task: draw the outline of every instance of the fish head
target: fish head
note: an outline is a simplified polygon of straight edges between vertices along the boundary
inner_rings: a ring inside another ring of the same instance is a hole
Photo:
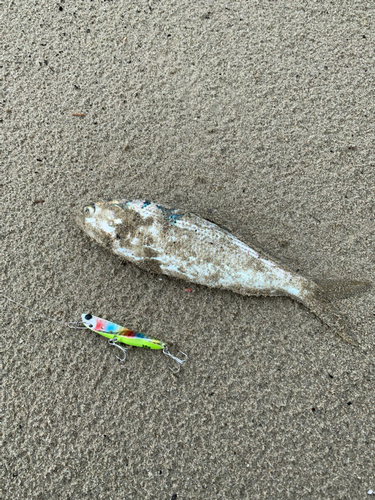
[[[163,244],[163,230],[166,224],[162,210],[155,204],[144,200],[134,200],[130,201],[124,200],[114,200],[86,204],[77,218],[77,223],[86,234],[102,246],[113,252],[123,261],[130,261],[147,270],[160,274],[160,264],[158,259],[160,248]]]
[[[123,219],[122,215],[126,206],[126,201],[112,200],[85,204],[76,219],[76,221],[80,228],[88,235],[103,246],[109,247],[116,238],[116,225],[122,224]]]

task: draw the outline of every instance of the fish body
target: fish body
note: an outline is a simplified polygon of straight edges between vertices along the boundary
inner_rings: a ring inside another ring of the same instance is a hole
[[[335,310],[318,284],[280,266],[235,237],[227,230],[194,214],[177,209],[170,209],[145,200],[115,200],[95,203],[85,206],[83,212],[78,219],[78,224],[93,239],[110,250],[121,259],[132,262],[141,268],[156,273],[163,274],[202,285],[229,290],[244,295],[288,296],[302,303],[319,317],[329,326],[337,328],[340,335],[350,341],[344,333],[345,325],[339,313]]]

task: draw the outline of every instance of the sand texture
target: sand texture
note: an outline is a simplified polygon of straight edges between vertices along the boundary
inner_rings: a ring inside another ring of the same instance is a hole
[[[0,7],[0,187],[0,291],[39,313],[35,314],[0,297],[3,373],[2,500],[60,500],[365,499],[375,487],[375,390],[375,290],[335,302],[358,340],[357,348],[344,343],[303,306],[287,298],[248,297],[192,285],[170,278],[157,276],[120,261],[84,235],[74,222],[74,215],[86,202],[110,198],[146,199],[196,213],[230,229],[233,234],[310,279],[375,279],[375,166],[374,143],[375,119],[375,5],[373,1],[279,0],[195,2],[186,0],[90,1],[5,0]],[[65,324],[88,312],[168,342],[172,352],[184,351],[190,357],[177,377],[168,370],[168,360],[162,353],[132,348],[125,363],[120,363],[105,339],[88,330],[70,330]]]

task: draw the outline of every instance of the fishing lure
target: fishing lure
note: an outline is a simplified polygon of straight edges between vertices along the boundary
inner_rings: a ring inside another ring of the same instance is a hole
[[[188,355],[180,351],[185,357],[184,359],[179,359],[171,354],[166,343],[159,340],[150,338],[144,334],[131,330],[109,321],[89,314],[82,314],[82,322],[85,327],[109,339],[109,344],[119,348],[124,354],[123,358],[116,356],[120,361],[125,361],[127,353],[127,349],[119,345],[118,342],[133,346],[146,348],[156,350],[162,350],[165,355],[173,359],[178,365],[178,369],[174,370],[170,368],[173,373],[179,373],[181,366],[186,360]]]

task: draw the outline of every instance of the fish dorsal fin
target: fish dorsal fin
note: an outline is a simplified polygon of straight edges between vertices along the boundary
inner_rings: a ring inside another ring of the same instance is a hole
[[[205,216],[205,220],[206,220],[211,223],[228,233],[231,234],[231,231],[226,227],[218,223],[213,221],[210,219],[206,217]]]

